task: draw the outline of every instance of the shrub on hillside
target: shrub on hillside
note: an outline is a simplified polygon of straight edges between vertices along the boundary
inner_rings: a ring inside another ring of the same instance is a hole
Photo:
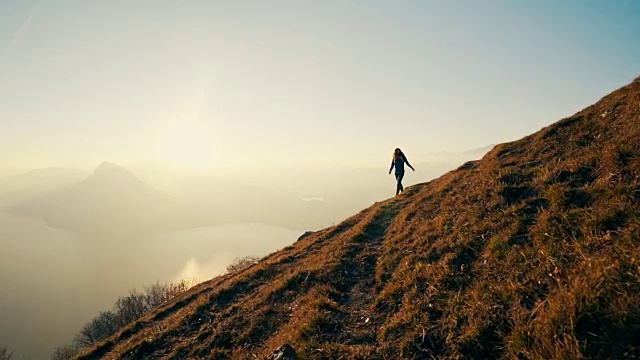
[[[63,345],[56,348],[51,356],[50,360],[67,360],[71,359],[76,355],[78,354],[79,348],[78,346],[74,344],[69,344],[71,345]]]
[[[82,328],[76,336],[74,342],[79,347],[88,347],[101,340],[106,338],[117,331],[120,327],[119,317],[112,311],[104,311],[87,323]],[[119,303],[122,298],[119,298],[117,304]]]
[[[260,259],[259,257],[253,256],[244,256],[246,257],[238,258],[234,259],[232,263],[228,265],[226,269],[228,273],[230,273],[242,270],[249,267],[250,266],[256,264]]]
[[[0,347],[0,360],[9,360],[12,358],[13,352],[9,352],[7,348],[3,347]]]
[[[157,282],[148,286],[144,287],[145,298],[145,302],[150,308],[154,308],[164,303],[174,296],[178,294],[182,293],[189,289],[192,284],[193,283],[183,280],[177,283],[161,284]]]
[[[131,290],[128,295],[118,298],[115,303],[112,310],[102,312],[84,325],[76,335],[72,344],[60,346],[54,352],[51,357],[52,360],[60,360],[69,359],[76,355],[81,349],[89,347],[102,340],[107,338],[130,323],[154,308],[161,305],[173,297],[188,290],[190,286],[189,282],[183,280],[177,283],[162,284],[158,282],[145,287],[142,292],[135,289]],[[0,360],[7,360],[1,357]]]

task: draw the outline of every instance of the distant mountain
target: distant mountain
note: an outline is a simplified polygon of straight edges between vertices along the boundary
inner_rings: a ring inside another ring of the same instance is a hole
[[[0,206],[5,206],[24,201],[41,194],[55,190],[79,181],[85,178],[89,172],[73,168],[44,168],[30,171],[21,175],[0,178]]]
[[[491,150],[497,145],[494,144],[493,144],[479,148],[468,150],[463,153],[467,154],[478,154],[483,155],[487,153]]]
[[[496,146],[480,160],[469,162],[435,180],[410,187],[403,194],[366,208],[338,225],[311,234],[243,270],[220,276],[198,285],[139,318],[109,338],[83,351],[78,359],[297,359],[640,359],[640,157],[640,78],[607,96],[594,105],[522,139]]]
[[[83,180],[70,185],[62,189],[41,195],[8,208],[13,212],[41,217],[51,225],[76,232],[98,235],[113,233],[133,234],[159,231],[173,227],[173,204],[170,199],[120,166],[106,162],[100,165],[92,174]]]
[[[302,230],[315,229],[321,224],[330,225],[337,210],[335,204],[303,201],[303,197],[283,190],[278,190],[260,186],[243,184],[229,180],[225,180],[214,177],[190,177],[177,182],[172,193],[180,205],[180,213],[189,215],[182,221],[185,226],[190,227],[228,223],[258,223],[267,224]]]

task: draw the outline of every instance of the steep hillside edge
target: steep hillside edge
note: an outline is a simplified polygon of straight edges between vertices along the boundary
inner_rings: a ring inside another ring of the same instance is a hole
[[[243,271],[209,280],[138,320],[113,337],[80,355],[81,359],[201,358],[220,359],[268,358],[282,344],[290,344],[302,359],[419,359],[428,358],[519,359],[639,358],[640,350],[640,180],[640,78],[610,94],[592,106],[520,140],[496,146],[480,161],[470,162],[436,180],[411,187],[400,196],[376,204],[336,226],[312,234]]]

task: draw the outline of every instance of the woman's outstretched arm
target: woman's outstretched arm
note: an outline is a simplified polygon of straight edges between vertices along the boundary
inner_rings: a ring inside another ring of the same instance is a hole
[[[395,163],[393,159],[392,158],[391,166],[389,172],[390,175],[394,167]]]
[[[410,163],[409,163],[407,158],[405,157],[404,156],[404,161],[414,172],[415,170]]]

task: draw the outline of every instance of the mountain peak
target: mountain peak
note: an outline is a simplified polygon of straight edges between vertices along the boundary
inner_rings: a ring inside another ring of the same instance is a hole
[[[93,236],[97,234],[102,235],[115,231],[122,233],[133,233],[152,232],[166,225],[167,200],[164,195],[122,167],[108,162],[104,162],[94,170],[93,174],[81,181],[69,185],[55,191],[48,192],[16,205],[13,210],[27,214],[41,217],[48,223],[60,228]]]
[[[94,180],[101,179],[111,181],[116,180],[131,182],[143,182],[127,169],[116,164],[105,161],[96,168],[93,173],[89,178]]]
[[[112,173],[117,172],[122,173],[126,173],[130,174],[130,172],[126,169],[125,168],[110,162],[104,161],[94,170],[94,175],[106,173]]]

